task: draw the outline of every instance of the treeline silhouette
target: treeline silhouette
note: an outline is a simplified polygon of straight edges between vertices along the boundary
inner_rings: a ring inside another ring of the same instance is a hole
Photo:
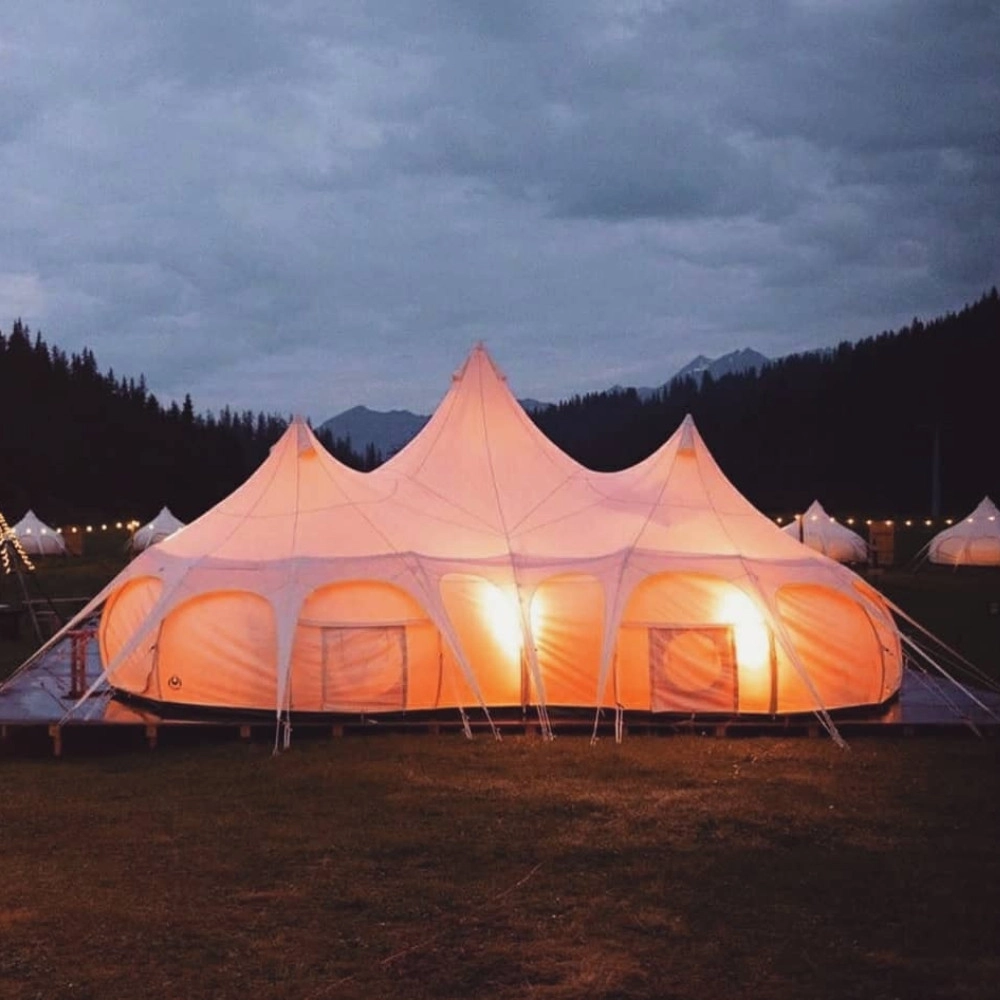
[[[543,431],[565,450],[590,468],[611,471],[633,464],[657,449],[689,412],[727,477],[760,509],[774,515],[799,513],[817,497],[831,513],[878,517],[963,516],[986,494],[1000,497],[1000,454],[997,413],[1000,408],[1000,300],[995,286],[976,303],[927,323],[915,318],[909,326],[827,350],[790,356],[767,365],[762,372],[675,381],[646,401],[632,389],[577,396],[533,417]]]
[[[647,400],[630,390],[578,395],[533,416],[541,430],[589,468],[611,471],[636,463],[660,446],[689,412],[727,476],[757,507],[772,515],[793,515],[818,497],[832,514],[880,517],[964,515],[987,493],[1000,498],[1000,472],[995,415],[1000,394],[1000,299],[995,288],[958,312],[827,350],[789,356],[756,373],[677,380]],[[17,320],[7,336],[0,332],[0,508],[11,521],[30,507],[51,523],[132,516],[150,518],[166,503],[184,521],[198,516],[237,487],[261,462],[289,422],[286,417],[249,411],[196,414],[190,396],[164,407],[143,380],[101,373],[91,350],[68,355]],[[320,432],[320,440],[340,461],[362,470],[374,468],[383,458],[371,446],[362,454]]]
[[[189,394],[181,404],[164,405],[148,390],[144,378],[118,378],[113,371],[101,373],[92,350],[67,355],[18,319],[7,336],[0,332],[0,508],[11,522],[30,508],[50,523],[134,517],[143,520],[156,514],[166,503],[181,520],[193,519],[223,498],[250,475],[288,425],[288,419],[275,414],[244,412],[196,413]],[[356,468],[372,468],[379,458],[373,450],[358,456],[347,443],[320,432],[320,440],[337,458]]]

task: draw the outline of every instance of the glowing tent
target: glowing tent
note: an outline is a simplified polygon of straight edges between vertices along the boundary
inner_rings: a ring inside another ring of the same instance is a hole
[[[46,524],[37,517],[32,510],[28,510],[26,514],[15,524],[9,530],[15,535],[24,551],[32,556],[47,555],[64,555],[68,552],[65,543],[61,535],[53,528]]]
[[[818,500],[814,500],[805,513],[789,524],[782,528],[784,532],[830,558],[842,563],[859,563],[866,562],[868,558],[868,548],[864,539],[852,530],[841,524],[826,512]]]
[[[164,506],[154,519],[136,530],[130,541],[130,548],[135,552],[140,552],[152,545],[160,542],[184,526],[184,523],[175,517],[168,507]]]
[[[899,688],[902,665],[899,634],[884,600],[852,572],[792,540],[748,503],[723,476],[689,417],[656,454],[620,473],[595,473],[579,465],[543,436],[517,402],[483,347],[474,349],[431,419],[412,442],[374,473],[356,473],[329,456],[304,423],[296,419],[249,481],[197,520],[137,557],[82,614],[104,607],[98,637],[107,680],[118,690],[162,702],[278,712],[387,712],[474,707],[534,706],[541,716],[555,706],[689,713],[796,713],[881,703]]]
[[[962,521],[938,533],[930,542],[928,548],[928,557],[931,562],[955,566],[1000,566],[1000,511],[987,495],[975,509]]]

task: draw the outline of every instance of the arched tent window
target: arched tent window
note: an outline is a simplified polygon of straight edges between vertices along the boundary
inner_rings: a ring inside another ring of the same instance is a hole
[[[503,587],[477,575],[456,573],[443,576],[440,587],[442,602],[468,663],[480,686],[485,703],[490,706],[516,706],[529,704],[531,699],[529,675],[523,654],[523,630],[517,596],[513,586]],[[465,691],[466,704],[475,704],[473,693]]]
[[[291,706],[294,711],[377,712],[442,708],[447,699],[446,668],[440,633],[421,606],[410,594],[389,583],[368,580],[337,583],[314,590],[301,607],[293,646],[291,680]]]
[[[875,623],[858,600],[825,587],[809,584],[787,584],[777,591],[777,609],[797,657],[798,665],[782,660],[778,678],[777,711],[786,712],[811,711],[819,707],[831,709],[878,703],[887,695],[887,681],[891,679],[886,669],[886,654]],[[820,701],[820,706],[802,678],[803,671],[809,679]]]
[[[871,620],[881,647],[884,669],[884,677],[879,701],[884,701],[899,689],[902,681],[903,659],[902,645],[899,632],[890,610],[884,598],[873,588],[861,580],[856,580],[853,585],[863,599],[862,603]]]
[[[753,597],[728,580],[703,574],[670,572],[651,576],[638,585],[630,596],[619,628],[615,667],[617,699],[624,707],[654,711],[704,713],[765,712],[771,709],[775,662],[774,642],[763,611]]]
[[[547,704],[551,706],[594,706],[599,674],[605,605],[603,586],[595,577],[583,574],[566,574],[547,579],[538,586],[531,600],[530,623]],[[615,702],[610,689],[605,696],[605,704],[611,706]]]
[[[140,577],[129,581],[112,595],[106,603],[98,631],[98,637],[102,663],[109,666],[134,636],[146,626],[147,619],[162,594],[162,582],[156,577]],[[153,673],[155,647],[159,630],[157,626],[118,667],[109,681],[113,686],[137,695],[159,697]]]
[[[275,619],[271,605],[264,597],[245,591],[212,591],[194,597],[175,608],[163,619],[156,648],[155,682],[158,686],[157,698],[182,704],[274,710],[276,703],[276,669],[277,647]]]

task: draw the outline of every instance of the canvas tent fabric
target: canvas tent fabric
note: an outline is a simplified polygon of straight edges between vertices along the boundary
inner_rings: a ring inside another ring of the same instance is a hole
[[[859,563],[866,562],[868,558],[868,546],[863,538],[828,514],[817,499],[801,516],[782,528],[784,532],[830,558],[842,563]]]
[[[83,612],[103,607],[98,638],[107,681],[122,691],[167,703],[294,712],[388,712],[476,707],[600,707],[659,712],[792,713],[880,703],[899,689],[902,665],[899,635],[885,601],[852,572],[792,540],[741,496],[718,468],[690,418],[648,459],[619,473],[596,473],[576,463],[540,432],[517,402],[484,347],[474,348],[430,420],[410,444],[373,473],[355,472],[328,455],[302,420],[295,420],[258,470],[236,491],[186,528],[138,556]]]
[[[24,516],[15,524],[10,529],[15,536],[26,553],[33,556],[54,555],[64,555],[68,552],[65,543],[61,535],[52,527],[41,520],[32,510],[28,510]]]
[[[153,519],[136,530],[130,541],[130,548],[135,552],[140,552],[152,545],[160,542],[185,526],[183,522],[174,516],[167,506],[164,506]]]
[[[928,545],[928,559],[934,563],[955,566],[1000,566],[1000,511],[987,495],[969,515],[960,522],[936,534]]]

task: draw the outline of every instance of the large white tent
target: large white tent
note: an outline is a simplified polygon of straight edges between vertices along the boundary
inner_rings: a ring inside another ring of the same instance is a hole
[[[32,510],[28,510],[24,516],[9,529],[15,535],[24,551],[32,556],[49,555],[65,555],[67,551],[66,545],[60,533],[40,519]]]
[[[151,545],[156,544],[173,534],[184,526],[184,522],[180,521],[165,505],[153,519],[136,530],[130,541],[130,548],[135,552],[143,551]]]
[[[344,467],[323,449],[304,422],[296,420],[247,482],[200,518],[136,558],[82,614],[104,607],[98,635],[106,679],[121,691],[166,703],[291,712],[386,712],[480,706],[601,707],[659,712],[798,713],[880,703],[897,692],[903,669],[899,634],[884,599],[848,569],[799,544],[751,506],[723,476],[689,417],[657,453],[622,473],[595,473],[577,464],[536,429],[481,345],[470,354],[430,421],[412,442],[378,470],[365,474]]]
[[[805,512],[790,523],[782,528],[785,533],[795,538],[811,548],[841,563],[859,563],[866,562],[868,558],[868,546],[863,538],[828,514],[817,499]]]
[[[966,518],[934,536],[928,546],[928,558],[933,563],[957,566],[1000,566],[1000,511],[987,495]]]

